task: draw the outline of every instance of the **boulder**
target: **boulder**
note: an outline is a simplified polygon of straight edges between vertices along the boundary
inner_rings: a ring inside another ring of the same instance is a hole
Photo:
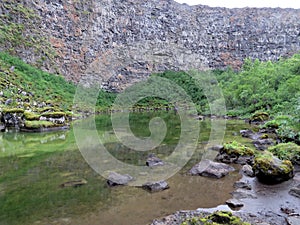
[[[193,175],[197,175],[209,177],[218,178],[218,179],[225,176],[230,172],[235,170],[234,168],[226,164],[222,163],[215,162],[208,160],[202,160],[202,161],[194,166],[189,172],[189,174]]]
[[[107,182],[109,186],[123,185],[127,185],[129,182],[133,180],[133,177],[129,176],[131,175],[125,174],[126,175],[119,174],[115,172],[110,172],[110,174],[109,174]]]
[[[147,159],[146,161],[146,165],[150,167],[161,166],[165,165],[164,164],[164,162],[153,154],[150,154]]]
[[[148,182],[142,185],[142,187],[146,190],[150,191],[151,192],[155,192],[162,191],[169,188],[169,186],[167,182],[165,181],[159,181],[157,182]]]
[[[254,163],[253,169],[256,176],[261,182],[266,183],[278,183],[291,179],[294,175],[294,168],[291,162],[287,160],[281,160],[276,157],[272,155],[272,153],[266,151],[265,153],[260,155],[256,156]]]
[[[300,198],[300,184],[298,184],[298,185],[290,189],[289,194],[290,194],[296,197]]]

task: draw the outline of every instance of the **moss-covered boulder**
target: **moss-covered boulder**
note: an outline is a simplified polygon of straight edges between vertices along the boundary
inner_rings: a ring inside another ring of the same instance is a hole
[[[190,218],[183,222],[181,225],[219,225],[223,224],[230,225],[250,225],[250,223],[244,222],[238,217],[233,215],[232,212],[226,211],[217,211],[205,217],[196,217]]]
[[[292,162],[293,164],[297,164],[300,165],[300,146],[294,143],[290,142],[288,143],[282,143],[275,146],[269,147],[268,150],[280,159],[283,160],[288,160]]]
[[[249,122],[252,123],[259,123],[269,120],[269,114],[265,112],[257,112],[253,114],[250,118]]]
[[[248,164],[252,164],[254,158],[255,150],[247,146],[241,144],[235,141],[233,141],[224,144],[222,149],[220,150],[218,155],[216,159],[221,162],[226,163]]]
[[[290,160],[281,160],[276,157],[270,152],[267,151],[262,154],[256,156],[254,160],[254,164],[253,169],[256,176],[261,182],[273,184],[274,183],[278,183],[291,179],[294,175],[294,168]]]

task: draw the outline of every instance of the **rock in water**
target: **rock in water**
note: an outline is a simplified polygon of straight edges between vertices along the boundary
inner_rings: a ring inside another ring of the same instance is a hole
[[[226,201],[226,203],[229,207],[234,208],[239,208],[244,206],[244,204],[240,201],[236,199],[230,199]]]
[[[255,160],[253,168],[254,172],[256,176],[261,182],[266,183],[275,184],[273,183],[278,183],[291,179],[294,175],[294,168],[291,162],[287,160],[281,160],[274,156],[269,152],[265,152],[265,154],[262,154],[256,157]]]
[[[251,166],[249,165],[244,165],[241,170],[243,174],[244,174],[250,177],[254,177],[255,175],[253,170]]]
[[[81,186],[88,183],[87,182],[85,179],[78,179],[80,180],[69,181],[62,184],[60,186],[64,188],[65,187],[77,187]]]
[[[143,188],[151,192],[155,192],[162,191],[169,188],[169,186],[167,182],[165,181],[159,181],[157,182],[148,182],[142,185]]]
[[[129,182],[133,180],[133,177],[129,176],[131,175],[125,174],[126,175],[119,174],[115,172],[111,172],[108,177],[108,178],[107,182],[109,186],[123,185],[127,185]]]
[[[215,162],[208,160],[202,160],[202,161],[194,166],[189,172],[189,174],[193,175],[197,175],[209,177],[218,178],[218,179],[225,176],[230,172],[235,170],[234,168],[226,164],[222,163]]]
[[[164,164],[164,162],[153,154],[150,154],[147,159],[146,164],[147,166],[152,167],[159,166],[163,166]]]

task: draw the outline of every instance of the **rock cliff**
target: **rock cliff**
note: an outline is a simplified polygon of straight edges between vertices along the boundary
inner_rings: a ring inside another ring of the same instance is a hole
[[[125,87],[126,85],[147,77],[150,73],[168,70],[177,70],[215,68],[223,69],[230,66],[236,69],[240,68],[245,58],[249,57],[264,60],[277,60],[282,57],[294,54],[300,50],[300,10],[293,9],[249,8],[238,9],[212,8],[205,6],[189,6],[185,4],[180,4],[172,0],[65,0],[3,0],[0,4],[0,50],[5,50],[21,57],[27,62],[34,64],[48,71],[63,74],[67,79],[76,82],[80,81],[88,85],[98,82],[102,83],[105,88],[118,91]]]

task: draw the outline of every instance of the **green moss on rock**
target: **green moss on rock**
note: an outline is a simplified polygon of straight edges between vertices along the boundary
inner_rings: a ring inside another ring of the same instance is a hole
[[[228,154],[228,155],[245,156],[251,156],[255,154],[255,151],[251,148],[241,144],[235,141],[234,141],[227,143],[223,145],[224,149],[222,151]]]
[[[268,120],[269,120],[269,114],[265,112],[257,112],[253,114],[250,119],[251,122],[262,122]]]
[[[64,112],[46,112],[48,113],[44,113],[40,116],[43,116],[49,118],[58,118],[65,117],[66,115],[66,113]]]
[[[31,129],[46,128],[50,128],[58,126],[54,123],[49,121],[40,121],[34,120],[32,121],[25,121],[25,128]]]
[[[182,225],[220,225],[224,224],[229,225],[250,225],[250,223],[244,222],[238,217],[233,215],[231,212],[227,211],[217,211],[207,216],[202,218],[200,217],[195,217],[188,219],[181,224]]]
[[[40,116],[40,115],[33,112],[27,111],[25,111],[24,114],[25,119],[28,120],[32,121],[33,120],[39,120]]]
[[[290,160],[281,160],[274,156],[271,152],[267,151],[264,152],[264,153],[256,156],[254,160],[254,164],[253,169],[255,174],[262,182],[269,183],[277,183],[288,180],[293,177],[294,173],[294,168]]]
[[[7,109],[3,109],[3,113],[24,113],[24,109],[18,108],[5,108]]]

